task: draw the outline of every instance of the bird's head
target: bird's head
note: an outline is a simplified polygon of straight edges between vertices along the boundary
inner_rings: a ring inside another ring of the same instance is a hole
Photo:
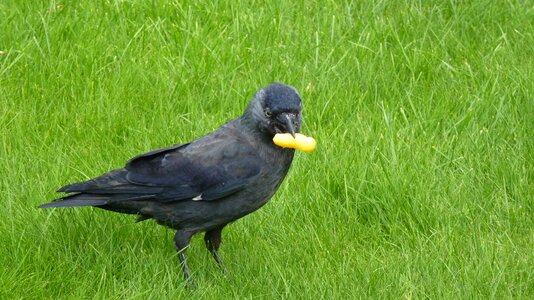
[[[262,133],[267,135],[271,138],[278,133],[291,133],[293,136],[300,131],[302,107],[302,100],[296,89],[290,86],[279,83],[274,83],[259,90],[255,95],[248,107],[243,117],[253,126]]]

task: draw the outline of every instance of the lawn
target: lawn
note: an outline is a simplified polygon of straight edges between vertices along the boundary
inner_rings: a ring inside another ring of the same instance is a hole
[[[400,299],[530,299],[534,298],[534,2],[517,0],[437,1],[270,1],[26,1],[0,0],[0,299],[78,298],[123,299],[205,298]],[[314,154],[298,153],[286,181],[268,205],[224,229],[221,251],[229,275],[219,271],[198,235],[188,250],[188,260],[198,286],[196,290],[186,290],[172,240],[173,232],[152,222],[134,223],[135,218],[92,208],[41,210],[36,206],[58,197],[54,190],[68,183],[87,179],[121,166],[132,156],[152,149],[191,140],[240,115],[256,90],[276,80],[295,86],[304,98],[304,133],[319,140]]]

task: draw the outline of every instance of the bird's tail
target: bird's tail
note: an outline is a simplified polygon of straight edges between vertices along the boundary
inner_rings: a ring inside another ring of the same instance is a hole
[[[109,209],[115,207],[120,207],[121,210],[127,209],[127,202],[131,201],[135,202],[136,201],[152,199],[155,197],[151,194],[147,195],[131,194],[101,194],[81,192],[57,199],[52,202],[41,205],[38,208],[69,207],[73,207],[94,206]],[[136,210],[132,211],[129,210],[125,213],[137,213]]]
[[[110,198],[103,195],[90,194],[86,193],[81,193],[72,195],[57,199],[52,202],[44,204],[39,206],[39,208],[71,207],[92,206],[100,206],[108,204]]]

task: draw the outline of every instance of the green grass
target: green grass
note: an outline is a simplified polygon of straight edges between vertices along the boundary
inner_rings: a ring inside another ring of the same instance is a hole
[[[195,1],[55,1],[2,1],[0,8],[0,299],[64,298],[135,299],[190,298],[316,298],[469,299],[534,298],[534,4],[530,1],[331,1],[313,2]],[[149,221],[135,225],[133,217],[94,209],[39,210],[35,207],[56,197],[55,189],[123,165],[128,158],[151,149],[190,140],[211,131],[230,118],[240,115],[256,89],[278,80],[296,86],[304,98],[304,132],[318,139],[318,149],[311,155],[299,153],[282,188],[267,206],[226,228],[221,252],[231,276],[223,276],[197,236],[187,253],[198,287],[194,292],[185,289],[172,241],[173,232]]]

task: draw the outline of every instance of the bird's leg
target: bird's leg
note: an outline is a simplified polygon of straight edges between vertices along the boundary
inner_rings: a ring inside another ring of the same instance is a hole
[[[224,272],[226,272],[226,270],[218,253],[218,250],[220,246],[222,240],[222,236],[221,234],[224,226],[222,226],[206,232],[204,238],[206,245],[207,249],[210,251],[218,265],[219,265]]]
[[[194,289],[195,285],[192,276],[191,276],[187,262],[186,263],[185,251],[190,242],[192,234],[188,232],[178,230],[176,233],[174,239],[175,247],[179,257],[184,275],[187,283],[187,286]]]

